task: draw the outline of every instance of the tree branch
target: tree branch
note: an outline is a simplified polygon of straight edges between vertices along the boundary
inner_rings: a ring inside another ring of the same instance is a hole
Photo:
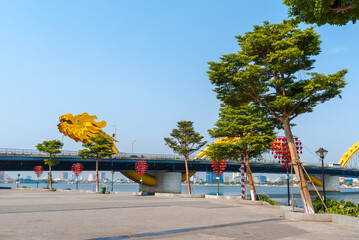
[[[305,97],[300,101],[298,103],[290,112],[288,116],[290,116],[294,113],[295,109],[297,109],[300,105],[302,103],[316,92],[320,89],[318,88],[319,89],[314,89],[312,93],[311,93],[307,96]]]
[[[353,6],[353,4],[349,4],[349,5],[341,7],[329,7],[331,8],[331,12],[339,14],[338,13],[344,14],[346,10],[350,10]]]

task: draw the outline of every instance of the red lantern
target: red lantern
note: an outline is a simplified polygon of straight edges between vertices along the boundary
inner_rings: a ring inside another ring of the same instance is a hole
[[[71,169],[74,174],[77,178],[76,185],[76,190],[78,190],[78,179],[79,175],[83,172],[83,165],[80,163],[76,163],[72,165]]]
[[[73,164],[71,169],[74,174],[74,175],[78,177],[83,171],[83,165],[80,163],[76,163],[74,164]]]
[[[274,156],[275,159],[278,159],[278,163],[282,164],[282,168],[287,168],[287,166],[291,161],[289,160],[291,159],[288,142],[287,141],[285,137],[276,137],[274,142],[270,143],[273,147],[271,147],[271,151]],[[302,144],[300,140],[298,140],[298,137],[293,137],[295,146],[297,151],[297,155],[302,154],[302,148],[301,146]],[[292,166],[288,166],[289,167],[291,167]]]
[[[141,177],[144,176],[148,169],[148,165],[146,161],[137,161],[135,164],[135,168],[138,173]]]
[[[35,166],[34,169],[34,171],[38,179],[37,182],[37,187],[38,189],[39,178],[42,174],[44,169],[43,168],[42,166]]]
[[[216,173],[216,176],[221,176],[222,174],[225,170],[227,166],[226,160],[221,160],[218,162],[212,162],[211,165],[214,173]]]
[[[35,166],[34,169],[34,171],[36,175],[38,178],[42,175],[43,171],[44,170],[42,166]]]

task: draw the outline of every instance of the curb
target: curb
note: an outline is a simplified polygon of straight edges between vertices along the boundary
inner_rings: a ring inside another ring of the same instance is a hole
[[[207,199],[211,199],[228,200],[233,200],[240,204],[247,205],[263,205],[263,203],[262,201],[258,201],[246,200],[242,199],[241,196],[223,196],[209,195],[205,195],[206,200]]]
[[[173,197],[188,198],[205,198],[205,195],[201,194],[191,194],[193,195],[187,194],[182,194],[166,193],[155,193],[155,196],[169,197]]]
[[[284,218],[291,220],[303,221],[320,222],[332,222],[340,225],[347,226],[359,229],[359,218],[355,217],[337,214],[318,214],[316,213],[312,214],[308,214],[299,212],[295,212],[283,211],[282,214]]]

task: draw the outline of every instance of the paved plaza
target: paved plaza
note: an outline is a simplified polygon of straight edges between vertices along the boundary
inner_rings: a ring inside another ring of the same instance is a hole
[[[128,194],[101,194],[69,192],[32,191],[30,190],[0,190],[0,239],[139,239],[204,239],[208,240],[251,239],[264,239],[268,240],[283,239],[357,239],[359,235],[359,230],[330,223],[320,223],[293,221],[283,219],[279,210],[263,206],[253,205],[240,205],[234,201],[224,200],[150,196],[132,196]]]

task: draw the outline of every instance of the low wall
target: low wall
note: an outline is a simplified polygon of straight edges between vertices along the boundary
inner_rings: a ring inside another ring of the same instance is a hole
[[[323,222],[331,222],[336,223],[340,225],[352,227],[357,228],[359,229],[359,218],[337,214],[308,214],[297,212],[283,211],[283,217],[290,220],[308,221]]]

